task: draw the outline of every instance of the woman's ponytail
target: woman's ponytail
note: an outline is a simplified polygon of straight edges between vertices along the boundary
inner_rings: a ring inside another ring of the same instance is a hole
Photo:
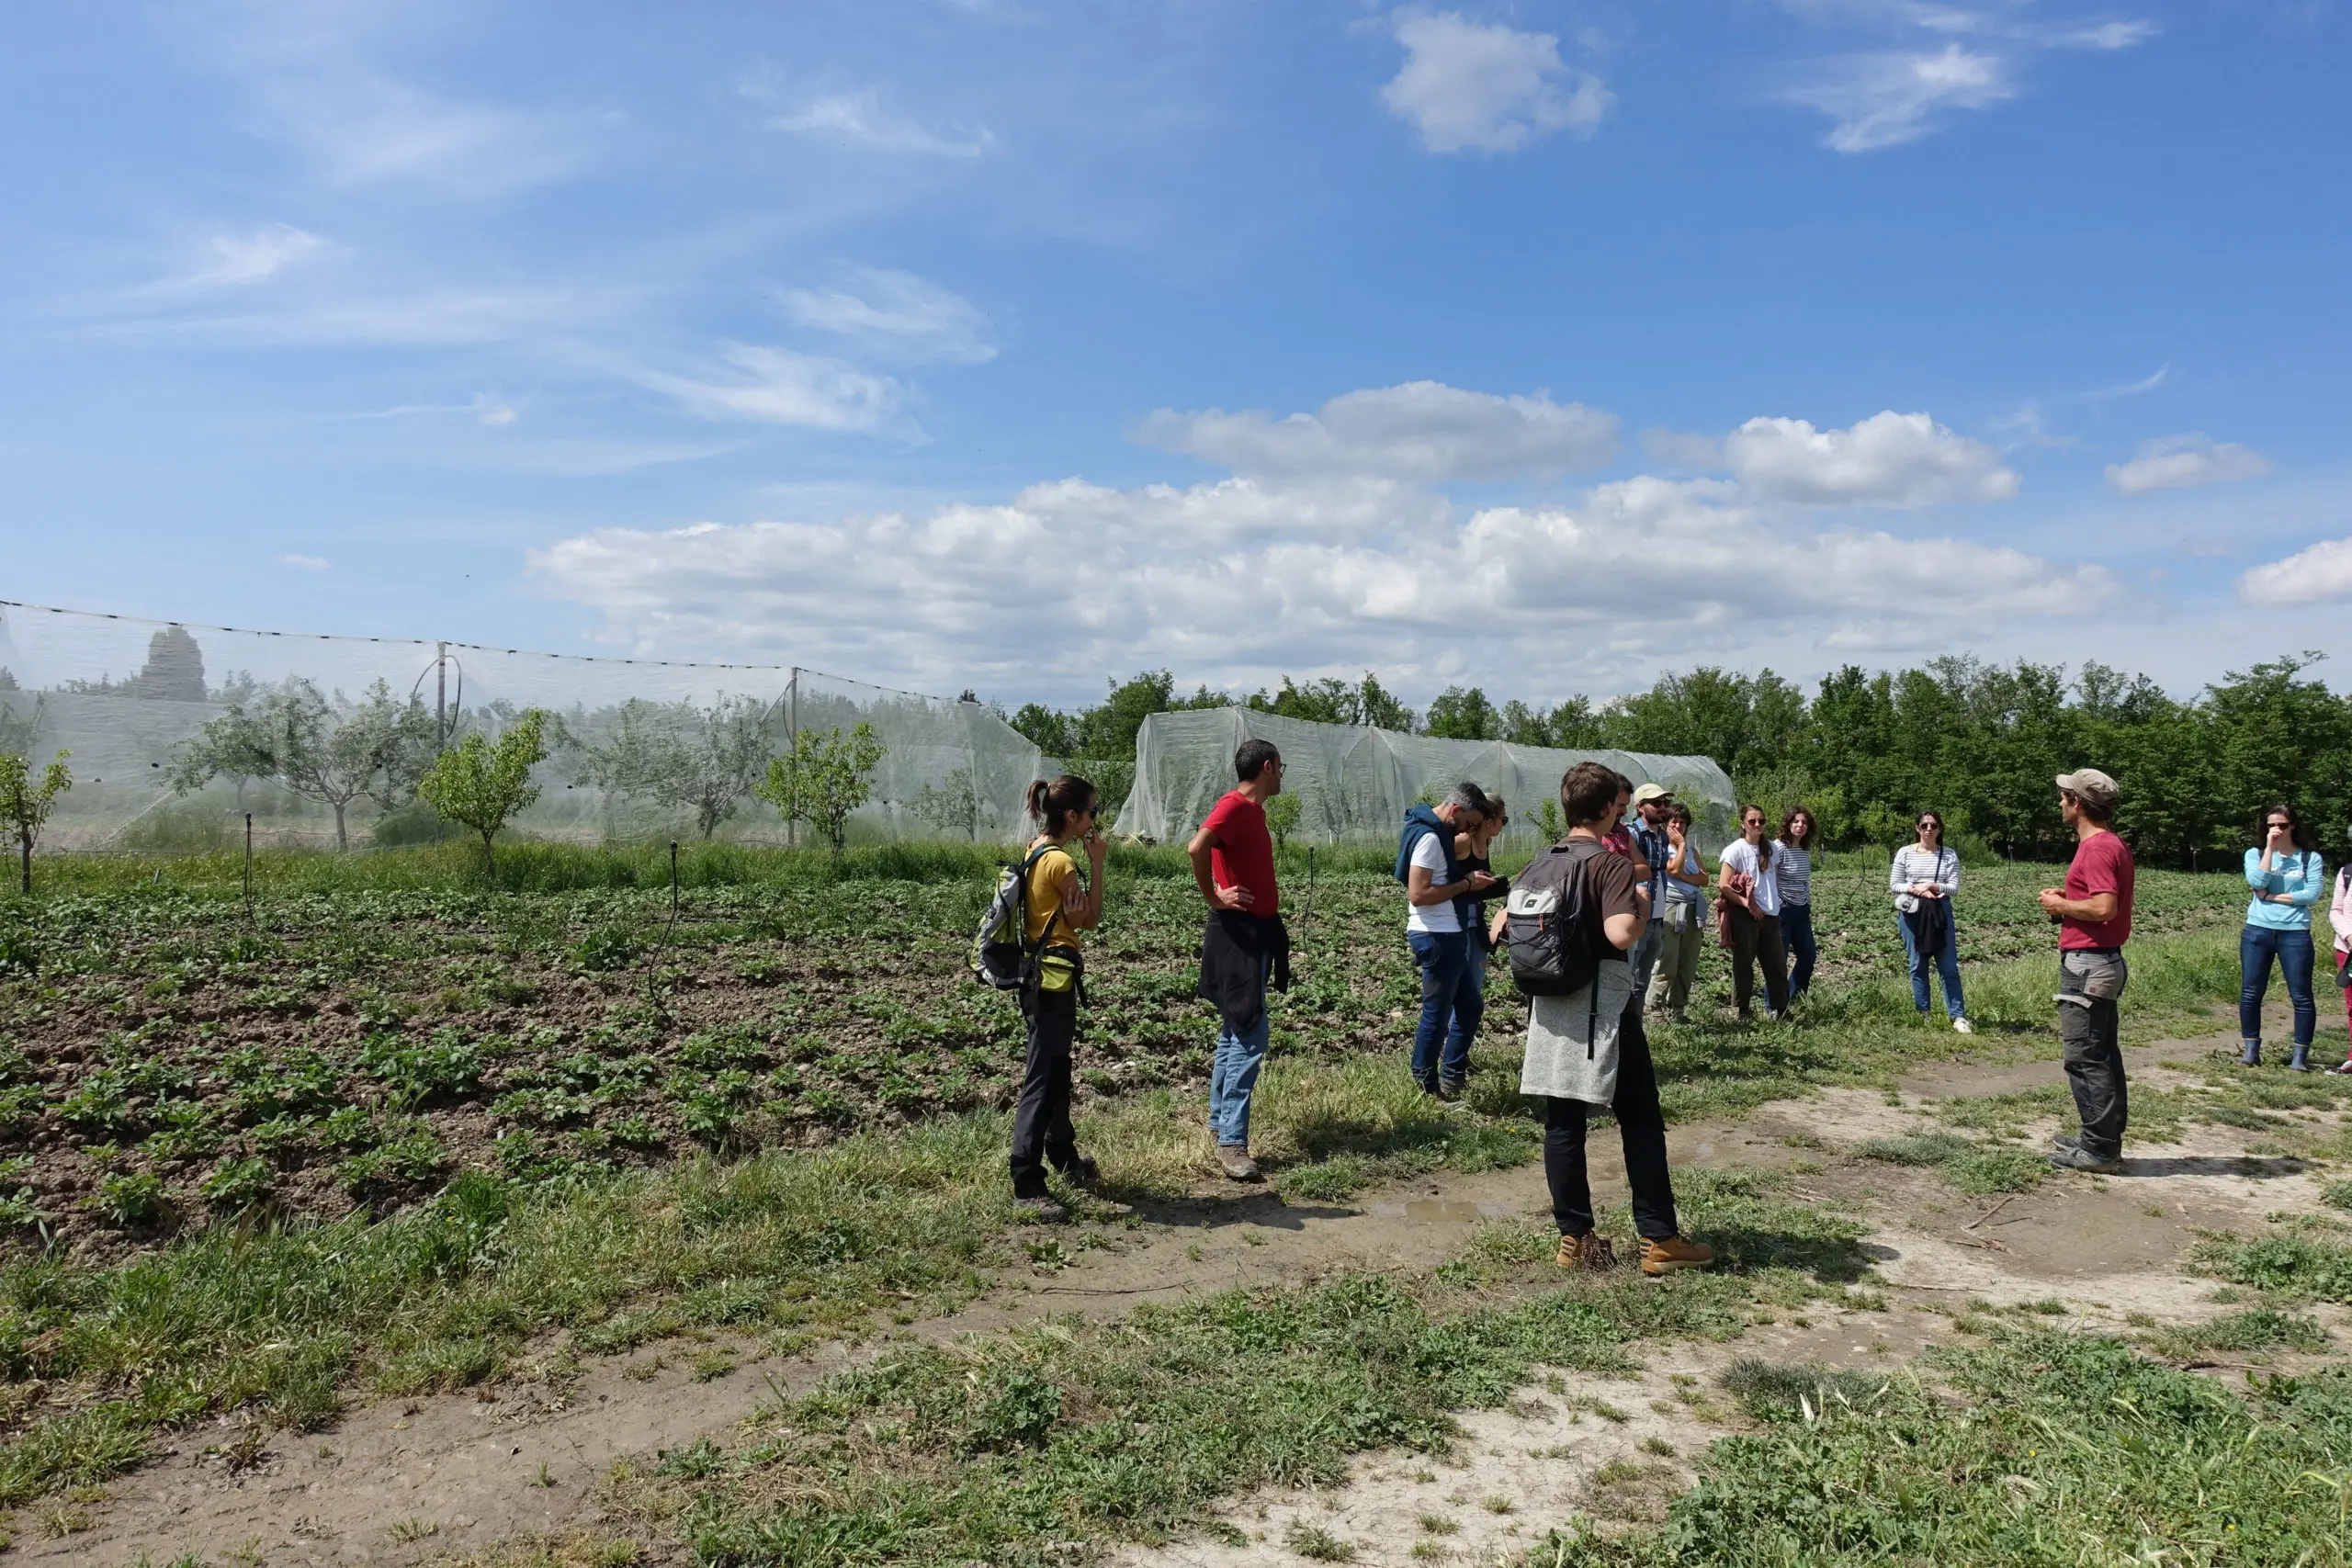
[[[1044,836],[1059,839],[1066,830],[1069,815],[1088,807],[1097,796],[1095,787],[1082,777],[1065,773],[1050,781],[1034,781],[1028,787],[1025,801],[1026,814],[1039,820]]]

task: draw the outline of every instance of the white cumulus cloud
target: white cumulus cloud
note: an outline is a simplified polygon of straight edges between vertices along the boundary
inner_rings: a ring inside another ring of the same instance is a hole
[[[2018,493],[2019,480],[1995,448],[1939,425],[1928,414],[1883,411],[1846,429],[1817,430],[1807,421],[1783,418],[1753,418],[1724,438],[1724,465],[1758,499],[1807,504],[1912,508],[1951,502],[2007,501]]]
[[[859,269],[835,288],[787,289],[782,299],[787,315],[803,326],[852,340],[870,348],[915,360],[978,364],[992,359],[998,353],[992,323],[978,307],[952,291],[912,274],[887,269]]]
[[[2119,495],[2134,496],[2165,489],[2191,488],[2257,478],[2269,472],[2269,463],[2259,452],[2233,443],[2212,443],[2203,434],[2193,433],[2146,441],[2130,462],[2108,466],[2104,471],[2108,483]]]
[[[2238,580],[2240,598],[2254,605],[2285,608],[2352,598],[2352,538],[2321,541],[2290,557],[2247,570]]]
[[[1004,502],[837,518],[586,532],[533,554],[531,568],[547,592],[601,610],[615,639],[643,649],[748,648],[912,684],[1092,688],[1104,671],[1165,663],[1214,682],[1261,682],[1286,669],[1518,669],[1520,689],[1617,689],[1635,662],[1736,657],[1762,637],[1840,648],[1934,648],[2025,618],[2092,615],[2120,593],[2108,572],[1955,538],[1905,539],[1873,530],[1786,528],[1752,510],[1728,480],[1641,478],[1600,486],[1572,505],[1489,508],[1462,519],[1443,499],[1410,484],[1299,484],[1243,479],[1117,491],[1073,479],[1032,486]],[[1678,590],[1669,595],[1624,591],[1670,560]],[[1883,615],[1890,592],[1922,607],[1898,626]]]
[[[1431,381],[1416,381],[1383,389],[1357,390],[1330,400],[1314,413],[1295,413],[1277,421],[1258,411],[1181,412],[1161,409],[1142,421],[1135,434],[1149,445],[1202,457],[1244,474],[1286,476],[1342,473],[1433,482],[1551,475],[1603,466],[1617,450],[1618,423],[1614,415],[1577,402],[1556,403],[1546,395],[1500,397]]]
[[[1398,13],[1393,34],[1407,54],[1397,73],[1382,90],[1390,112],[1414,124],[1428,150],[1441,153],[1513,151],[1549,132],[1565,129],[1589,136],[1615,100],[1600,78],[1561,61],[1556,36],[1470,22],[1455,12]]]

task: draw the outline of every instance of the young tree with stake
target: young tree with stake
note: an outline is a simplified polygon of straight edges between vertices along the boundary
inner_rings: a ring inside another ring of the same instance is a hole
[[[32,781],[30,765],[25,755],[11,753],[0,754],[0,822],[5,822],[17,840],[20,855],[20,885],[23,894],[31,894],[31,854],[40,831],[49,818],[56,797],[71,788],[71,775],[65,761],[70,753],[61,750],[43,771],[38,786]]]
[[[770,760],[767,776],[756,793],[775,806],[786,821],[806,821],[825,836],[836,856],[843,851],[847,818],[871,796],[873,773],[888,749],[875,738],[871,724],[860,722],[845,736],[837,726],[821,736],[810,729],[799,730],[791,752]]]
[[[517,814],[535,803],[540,791],[530,780],[531,769],[548,756],[543,732],[547,715],[532,708],[493,743],[479,731],[469,735],[460,745],[441,754],[417,785],[417,793],[445,818],[480,832],[484,844],[486,873],[495,875],[493,838]]]

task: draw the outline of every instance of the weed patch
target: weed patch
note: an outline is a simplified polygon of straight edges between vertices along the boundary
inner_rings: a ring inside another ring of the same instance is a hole
[[[1547,1567],[1706,1564],[1747,1568],[1898,1562],[2062,1564],[2143,1561],[2152,1547],[2188,1562],[2280,1564],[2343,1562],[2341,1457],[2352,1437],[2352,1376],[2337,1368],[2304,1379],[2269,1379],[2251,1402],[2203,1378],[2148,1361],[2117,1340],[2009,1329],[1981,1349],[1940,1352],[1933,1359],[1947,1390],[1905,1374],[1868,1393],[1804,1407],[1761,1403],[1767,1433],[1722,1440],[1704,1455],[1698,1487],[1673,1503],[1663,1530],[1611,1536],[1583,1529],[1558,1532],[1525,1560]]]

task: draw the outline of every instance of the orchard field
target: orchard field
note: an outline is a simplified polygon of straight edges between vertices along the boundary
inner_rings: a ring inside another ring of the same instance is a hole
[[[0,905],[0,1207],[13,1245],[110,1256],[208,1223],[398,1210],[438,1190],[468,1168],[524,1185],[762,1147],[815,1145],[849,1133],[1010,1105],[1021,1066],[1017,1010],[963,975],[964,948],[990,884],[986,855],[900,849],[847,856],[711,851],[686,858],[674,909],[662,858],[523,845],[492,890],[459,851],[266,860],[250,903],[233,861],[60,863],[36,899]],[[1108,910],[1092,953],[1080,1069],[1083,1100],[1193,1085],[1205,1078],[1214,1018],[1193,997],[1199,904],[1181,855],[1122,849],[1109,867]],[[1419,999],[1395,885],[1371,858],[1291,855],[1285,873],[1298,978],[1276,1013],[1279,1055],[1334,1059],[1399,1049]],[[1855,984],[1900,979],[1902,949],[1877,856],[1838,855],[1815,876],[1825,1017],[1835,1020]],[[2051,931],[2032,899],[2055,867],[1971,864],[1957,905],[1963,962],[1973,966],[2048,950]],[[1728,1024],[1725,961],[1708,955],[1701,1022],[1659,1033],[1673,1095],[1690,1104],[1719,1101],[1747,1032]],[[2234,923],[2245,895],[2237,877],[2143,872],[2137,930],[2150,935]],[[1510,1055],[1521,1014],[1498,976],[1483,1046]],[[1802,1027],[1775,1053],[1784,1071],[1805,1073]]]

